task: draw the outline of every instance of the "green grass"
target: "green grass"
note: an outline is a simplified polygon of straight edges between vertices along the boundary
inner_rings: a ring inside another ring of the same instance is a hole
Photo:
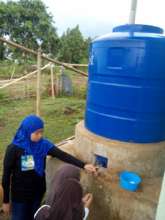
[[[42,99],[41,115],[45,122],[45,136],[51,140],[56,143],[74,134],[75,126],[79,121],[83,119],[84,113],[85,104],[85,100],[80,98],[72,97],[61,97],[54,100],[51,98],[46,98]],[[35,112],[35,99],[30,99],[28,100],[21,100],[9,102],[4,104],[0,106],[0,153],[1,157],[0,164],[0,174],[2,171],[2,160],[5,150],[6,146],[10,143],[22,119],[27,115]]]
[[[33,61],[26,60],[26,63],[23,63],[17,64],[12,61],[7,60],[3,61],[0,61],[0,78],[3,79],[9,79],[14,70],[14,77],[19,77],[25,74],[25,70],[28,73],[35,70],[36,68],[37,62],[38,61],[34,59]],[[79,76],[79,73],[76,73],[72,71],[65,69],[65,72],[68,72],[70,75],[77,76],[75,77]],[[55,72],[58,73],[61,71],[61,67],[57,66],[55,66]],[[82,71],[87,72],[87,67],[79,67],[78,69]],[[42,66],[46,65],[48,62],[44,60],[42,62]],[[43,71],[41,71],[49,74],[50,70],[48,69]]]
[[[7,60],[5,61],[0,61],[0,78],[3,79],[3,78],[5,79],[9,79],[13,71],[15,72],[14,76],[14,77],[18,77],[22,75],[23,75],[23,74],[25,70],[29,71],[31,69],[31,65],[33,64],[37,64],[34,62],[29,65],[28,63],[24,64],[17,64],[12,61]],[[14,70],[15,68],[15,71]]]
[[[48,91],[51,87],[50,80],[50,70],[48,69],[42,72],[42,78],[41,82],[42,86],[42,100],[41,115],[45,122],[45,136],[51,140],[56,143],[74,134],[75,126],[79,121],[83,119],[85,104],[86,92],[86,88],[87,78],[69,70],[65,70],[65,73],[71,78],[72,82],[73,89],[73,93],[72,97],[59,97],[54,100],[50,97],[47,96],[49,95]],[[21,120],[27,115],[31,113],[35,113],[35,99],[24,98],[25,96],[29,97],[26,92],[31,95],[35,96],[36,92],[36,80],[37,79],[33,78],[28,81],[24,81],[20,84],[13,85],[0,91],[0,158],[0,175],[2,170],[2,161],[6,147],[11,141]],[[27,63],[28,64],[14,64],[9,61],[4,62],[0,62],[0,79],[9,79],[14,66],[16,69],[14,77],[19,77],[24,74],[24,70],[30,71],[33,67]],[[60,75],[60,67],[56,66],[55,71],[57,79]],[[12,101],[17,98],[19,100]]]

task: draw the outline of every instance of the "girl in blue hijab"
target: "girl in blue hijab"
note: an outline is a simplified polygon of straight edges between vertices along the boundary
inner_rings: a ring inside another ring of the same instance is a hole
[[[58,148],[51,142],[43,137],[44,125],[43,120],[39,117],[35,115],[29,115],[22,121],[15,135],[11,144],[7,148],[4,160],[4,165],[2,181],[3,191],[4,189],[3,208],[4,212],[8,215],[11,207],[12,220],[32,220],[34,215],[34,214],[40,205],[41,201],[46,190],[45,171],[45,166],[46,156],[49,155],[60,159],[65,162],[69,163],[83,169],[87,170],[88,172],[95,173],[97,168],[91,164],[87,164],[66,153]]]

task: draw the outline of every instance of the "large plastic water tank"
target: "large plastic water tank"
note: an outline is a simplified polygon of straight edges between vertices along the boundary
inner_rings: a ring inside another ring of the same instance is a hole
[[[90,48],[89,71],[88,91],[85,121],[86,128],[96,134],[109,138],[124,141],[143,143],[159,142],[165,140],[165,38],[163,35],[163,31],[161,28],[147,25],[123,25],[113,29],[113,33],[96,39],[92,43]]]

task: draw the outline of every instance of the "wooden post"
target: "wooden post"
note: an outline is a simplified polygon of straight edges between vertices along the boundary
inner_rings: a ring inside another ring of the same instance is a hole
[[[28,78],[33,75],[37,73],[39,71],[37,70],[36,70],[32,72],[27,74],[28,75],[22,76],[22,77],[11,80],[8,80],[8,83],[4,84],[5,85],[0,86],[0,90],[1,89],[5,88],[13,84],[17,83],[22,80]],[[50,64],[48,64],[43,67],[40,69],[42,70],[46,69]]]
[[[29,86],[29,82],[28,77],[26,80],[25,78],[26,90],[26,98],[28,98],[29,100],[30,96]],[[32,77],[32,79],[33,79],[33,78]]]
[[[63,74],[65,69],[64,66],[61,66],[60,73],[59,87],[59,93],[62,94],[63,86],[62,80],[62,76]]]
[[[73,67],[69,64],[70,65],[61,62],[57,60],[53,59],[42,54],[41,57],[46,60],[47,60],[52,63],[56,63],[55,64],[64,66],[66,69],[70,69],[71,70],[87,77],[88,75],[88,74]],[[32,54],[36,56],[37,54],[37,52],[33,50],[30,49],[18,44],[11,41],[9,41],[1,37],[0,36],[0,41],[8,44],[12,46],[20,49],[24,51]]]
[[[15,73],[15,68],[16,70],[15,66],[14,66],[10,79],[11,80],[12,80]]]
[[[54,75],[53,71],[54,65],[52,64],[50,65],[51,77],[51,89],[52,99],[55,99],[54,84]]]
[[[40,94],[41,96],[40,91],[41,93],[40,89],[41,90],[40,86],[41,82],[41,48],[40,46],[38,50],[37,61],[37,82],[36,97],[36,115],[40,116],[40,98],[41,100]]]
[[[55,73],[55,86],[56,90],[55,88],[56,93],[56,97],[60,96],[59,95],[59,75]]]

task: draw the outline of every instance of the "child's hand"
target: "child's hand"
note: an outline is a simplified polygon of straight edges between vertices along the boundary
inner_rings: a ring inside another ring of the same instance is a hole
[[[82,200],[84,204],[85,207],[89,208],[93,200],[93,195],[90,193],[89,193],[85,195]]]
[[[84,168],[87,172],[92,173],[96,175],[97,175],[97,172],[98,168],[92,164],[86,164],[84,167]]]
[[[3,203],[2,208],[3,211],[5,215],[9,215],[10,213],[10,203]]]

